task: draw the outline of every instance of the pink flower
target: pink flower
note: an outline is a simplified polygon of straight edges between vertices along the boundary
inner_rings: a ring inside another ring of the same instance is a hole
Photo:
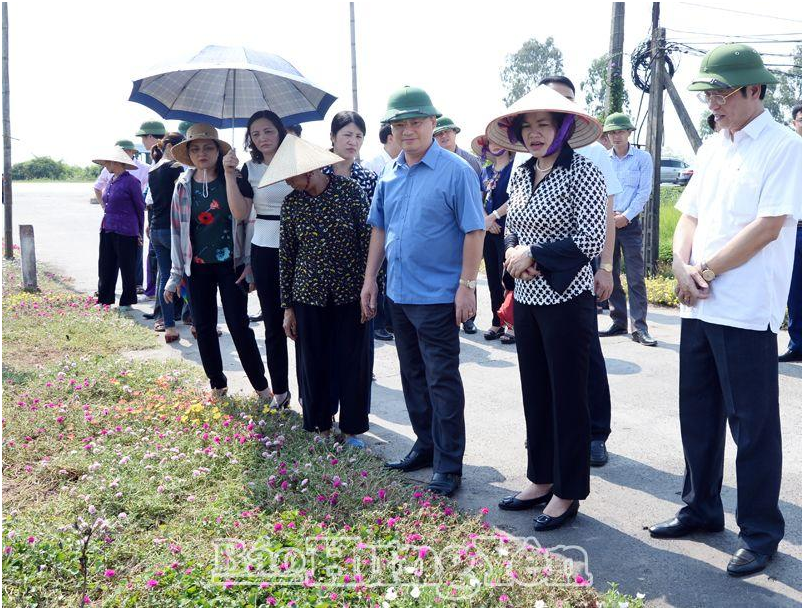
[[[486,515],[489,513],[489,509],[486,507],[482,507],[480,512],[481,512],[482,515]]]
[[[501,594],[503,595],[500,595],[499,600],[501,603],[505,603],[509,601],[509,597],[505,594]]]
[[[114,577],[116,573],[115,570],[111,569],[107,569],[104,571],[104,575],[106,578],[110,578]]]
[[[339,487],[341,484],[341,480],[339,476],[337,475],[335,475],[332,480],[332,483],[333,487]]]
[[[418,555],[420,559],[424,559],[428,553],[429,547],[423,546],[419,548]]]
[[[234,584],[232,581],[228,580],[223,583],[223,586],[226,591],[227,590],[232,588]]]
[[[370,496],[365,496],[362,501],[363,501],[363,504],[367,505],[373,503],[373,498]]]
[[[152,589],[158,586],[159,584],[157,580],[153,579],[149,579],[146,584],[147,584],[147,587]]]
[[[33,536],[29,536],[27,539],[28,544],[33,544],[38,540]]]
[[[576,575],[575,579],[575,583],[579,585],[580,586],[588,586],[590,583],[586,580],[579,574],[580,575]]]
[[[261,589],[265,589],[269,587],[269,583],[265,582],[261,582],[259,586]]]
[[[378,490],[378,498],[381,500],[385,500],[386,498],[386,491],[385,489],[382,489]]]

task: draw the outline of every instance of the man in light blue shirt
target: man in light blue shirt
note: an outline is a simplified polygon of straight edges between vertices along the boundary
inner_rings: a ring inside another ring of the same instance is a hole
[[[476,174],[465,161],[441,148],[432,137],[439,114],[424,90],[405,86],[391,96],[384,122],[389,123],[403,150],[395,161],[387,166],[376,188],[368,221],[373,227],[361,303],[364,317],[370,320],[376,313],[377,285],[376,276],[384,255],[388,260],[387,294],[389,298],[406,404],[417,441],[406,457],[386,466],[406,472],[432,466],[434,474],[428,489],[437,494],[450,495],[459,488],[465,446],[464,393],[459,371],[459,326],[476,313],[475,284],[485,236],[485,223]]]
[[[638,218],[651,194],[653,178],[653,161],[650,154],[630,145],[628,139],[635,129],[628,116],[622,113],[613,113],[606,119],[603,130],[607,135],[612,145],[610,153],[611,163],[624,190],[614,198],[614,221],[616,230],[613,263],[613,291],[609,300],[611,311],[612,325],[608,330],[599,332],[600,336],[613,336],[628,333],[628,313],[625,294],[620,281],[621,255],[625,258],[632,337],[635,342],[654,347],[658,343],[649,335],[646,321],[647,309],[647,299],[643,253],[642,229]]]

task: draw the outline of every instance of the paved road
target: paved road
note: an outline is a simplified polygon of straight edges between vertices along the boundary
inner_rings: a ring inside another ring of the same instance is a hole
[[[738,542],[734,514],[736,495],[733,443],[727,443],[723,498],[727,513],[725,532],[681,541],[652,540],[643,528],[673,515],[680,502],[683,468],[677,412],[679,322],[675,310],[650,308],[649,325],[660,346],[648,349],[622,337],[603,340],[613,401],[613,433],[609,441],[610,464],[592,472],[592,492],[572,526],[541,536],[543,546],[574,545],[585,549],[596,585],[603,590],[611,580],[629,594],[645,593],[648,604],[656,606],[713,606],[724,607],[801,606],[801,462],[801,365],[781,365],[780,376],[785,468],[780,504],[787,523],[787,534],[767,572],[741,581],[728,577],[723,570]],[[503,513],[495,507],[500,498],[525,486],[524,422],[514,346],[488,345],[479,334],[462,337],[461,370],[466,392],[467,447],[463,487],[456,500],[469,511],[488,506],[493,524],[521,536],[530,536],[532,514]],[[38,259],[57,264],[74,278],[77,288],[91,293],[96,285],[98,206],[88,205],[90,185],[21,185],[15,189],[15,223],[35,224]],[[402,397],[397,358],[393,344],[377,342],[371,430],[375,450],[386,456],[401,456],[410,448],[412,435]],[[232,388],[249,391],[228,335],[224,335],[225,364]],[[198,352],[186,328],[181,342],[162,348],[157,354],[166,357],[179,355],[198,361]],[[478,289],[481,298],[479,324],[485,328],[490,318],[486,286]],[[430,471],[416,473],[418,480],[429,481]],[[787,343],[787,333],[779,334],[780,349]],[[143,303],[137,308],[144,311],[151,305]]]

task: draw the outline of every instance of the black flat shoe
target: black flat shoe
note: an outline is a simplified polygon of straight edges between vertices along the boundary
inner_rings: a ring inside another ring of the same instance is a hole
[[[409,472],[433,466],[433,456],[432,452],[426,453],[420,452],[412,449],[405,457],[400,460],[391,462],[386,462],[384,467],[394,470],[400,470],[404,472]]]
[[[392,341],[394,338],[393,334],[389,333],[386,329],[377,329],[374,333],[374,338],[378,340],[385,341]]]
[[[252,323],[257,323],[263,321],[264,319],[262,312],[261,312],[254,316],[249,316],[249,322]]]
[[[489,341],[496,340],[502,337],[505,333],[504,327],[501,327],[496,330],[489,329],[483,334],[484,339]]]
[[[565,524],[570,521],[577,515],[579,508],[579,500],[573,500],[573,501],[566,511],[558,517],[553,517],[543,514],[534,519],[534,528],[536,532],[544,531],[548,531],[560,528]]]
[[[782,363],[791,362],[802,362],[802,352],[788,349],[786,352],[778,357],[778,362]]]
[[[463,329],[466,334],[474,334],[477,332],[477,328],[473,321],[472,320],[468,320],[463,323]]]
[[[428,490],[437,495],[448,497],[452,495],[459,488],[461,483],[461,479],[460,475],[445,473],[434,473],[431,481],[427,488]]]
[[[758,553],[741,547],[732,557],[727,566],[727,573],[732,576],[738,577],[750,575],[763,570],[769,563],[771,556]]]
[[[632,333],[632,340],[643,345],[648,346],[656,346],[658,342],[646,331],[641,331],[637,330]]]
[[[599,331],[598,335],[601,337],[609,337],[614,336],[623,335],[627,334],[627,329],[623,327],[616,324],[612,324],[607,330],[603,331]]]
[[[685,523],[675,517],[672,519],[652,526],[648,528],[650,536],[654,538],[679,538],[687,536],[698,531],[707,532],[719,532],[724,529],[724,525],[714,526],[703,526]]]
[[[604,441],[600,440],[592,440],[590,447],[590,465],[594,467],[600,467],[604,465],[608,462],[608,453]]]
[[[519,499],[514,495],[506,497],[498,503],[498,507],[502,510],[511,511],[516,511],[527,510],[542,505],[546,505],[552,498],[552,492],[549,492],[542,496],[525,500]]]

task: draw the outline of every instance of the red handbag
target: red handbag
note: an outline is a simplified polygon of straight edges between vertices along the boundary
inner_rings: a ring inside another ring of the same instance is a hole
[[[511,329],[514,327],[514,291],[508,289],[505,296],[504,301],[497,314],[501,324]]]

